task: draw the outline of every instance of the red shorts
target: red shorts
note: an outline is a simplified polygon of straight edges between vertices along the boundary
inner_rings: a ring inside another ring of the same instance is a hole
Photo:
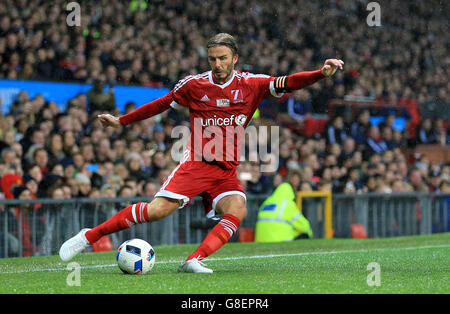
[[[187,205],[194,197],[198,195],[202,197],[207,217],[214,217],[216,205],[219,200],[228,195],[237,194],[242,196],[246,199],[245,193],[238,178],[236,169],[223,169],[217,165],[201,161],[184,161],[182,160],[172,172],[156,194],[155,197],[161,196],[182,201],[181,208]]]

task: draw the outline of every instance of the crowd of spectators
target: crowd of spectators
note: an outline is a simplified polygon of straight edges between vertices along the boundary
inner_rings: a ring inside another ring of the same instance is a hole
[[[218,32],[228,32],[235,35],[240,45],[238,68],[256,73],[283,75],[298,71],[318,68],[327,57],[336,57],[345,60],[346,71],[338,73],[335,80],[310,88],[311,110],[324,114],[328,100],[341,96],[361,96],[387,100],[395,93],[396,101],[415,102],[421,105],[429,104],[435,107],[436,118],[449,104],[450,60],[448,53],[449,37],[440,35],[447,32],[449,5],[446,1],[378,1],[382,10],[382,27],[370,27],[366,22],[368,1],[260,1],[256,0],[196,1],[154,1],[134,0],[129,2],[101,0],[81,2],[81,26],[67,26],[66,1],[40,1],[6,0],[0,3],[0,76],[6,78],[90,82],[101,79],[110,84],[156,86],[169,86],[187,74],[200,73],[208,69],[205,46],[206,39]]]
[[[172,128],[178,123],[188,125],[186,121],[175,122],[175,108],[162,114],[160,122],[148,119],[120,129],[102,127],[96,116],[101,111],[93,111],[91,115],[87,110],[88,96],[81,94],[70,100],[66,111],[60,111],[59,107],[38,96],[29,100],[26,92],[21,92],[13,107],[15,113],[0,116],[0,166],[1,188],[6,198],[19,198],[20,194],[10,187],[24,186],[29,190],[31,198],[48,197],[52,198],[153,196],[177,164],[173,157],[172,145],[178,138],[171,138]],[[334,118],[327,128],[341,128],[340,132],[329,130],[322,136],[305,137],[287,128],[280,128],[279,158],[276,171],[266,173],[261,171],[260,162],[246,158],[238,168],[241,181],[249,195],[266,195],[284,180],[289,180],[296,190],[327,190],[338,193],[438,191],[441,185],[450,180],[450,165],[431,162],[424,156],[417,155],[412,163],[406,157],[403,150],[406,142],[402,132],[393,131],[387,120],[382,130],[366,121],[369,110],[364,110],[353,124],[346,127],[340,118]],[[253,117],[252,125],[261,125],[262,117]],[[126,110],[132,110],[134,106],[129,106]],[[27,192],[19,188],[20,193]]]
[[[279,168],[271,173],[260,172],[258,163],[244,161],[238,169],[247,194],[268,194],[283,180],[289,180],[296,190],[328,190],[339,193],[436,191],[449,184],[450,165],[431,162],[423,155],[409,161],[401,149],[413,141],[448,145],[448,136],[439,115],[423,119],[417,116],[418,106],[433,103],[436,108],[449,108],[450,57],[447,52],[449,37],[444,35],[448,9],[447,2],[430,1],[442,9],[434,12],[429,2],[381,1],[383,28],[370,27],[365,23],[367,14],[364,1],[206,1],[91,1],[81,3],[81,27],[68,27],[64,2],[5,0],[0,3],[0,77],[11,79],[74,81],[94,84],[88,94],[80,94],[67,102],[65,109],[39,95],[30,99],[26,91],[21,91],[7,114],[0,116],[0,172],[2,192],[6,198],[39,197],[55,198],[153,196],[176,165],[170,153],[173,140],[170,135],[174,125],[187,124],[187,113],[170,110],[156,119],[149,119],[121,129],[103,128],[95,117],[100,111],[120,115],[115,103],[114,88],[102,94],[105,85],[171,86],[186,75],[209,70],[204,42],[216,32],[230,32],[240,41],[238,70],[277,75],[319,68],[328,56],[345,60],[345,70],[286,99],[281,106],[293,120],[301,124],[304,117],[312,113],[326,113],[328,101],[335,98],[364,97],[396,106],[402,104],[414,109],[400,112],[405,119],[415,124],[416,128],[402,131],[393,127],[393,111],[386,110],[384,123],[377,125],[370,124],[371,110],[362,110],[353,121],[337,113],[322,134],[306,137],[284,127],[280,132]],[[131,111],[137,105],[129,103],[124,110]],[[254,124],[262,123],[261,117],[254,117]]]

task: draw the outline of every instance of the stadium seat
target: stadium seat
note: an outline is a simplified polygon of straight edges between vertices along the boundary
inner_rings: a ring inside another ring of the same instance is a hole
[[[102,252],[113,251],[114,249],[114,248],[110,239],[108,236],[104,236],[101,238],[96,242],[92,245],[92,250],[95,252]]]
[[[369,238],[367,235],[367,233],[363,225],[359,224],[352,224],[351,226],[352,236],[353,238],[358,239],[365,239]]]
[[[243,227],[239,228],[239,242],[254,242],[254,230],[250,228],[241,228]]]
[[[308,136],[309,137],[313,135],[314,134],[320,134],[324,132],[326,123],[327,123],[328,119],[319,119],[311,117],[304,120],[304,136]]]

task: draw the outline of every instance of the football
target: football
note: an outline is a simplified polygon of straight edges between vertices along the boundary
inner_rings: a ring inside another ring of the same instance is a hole
[[[145,274],[149,272],[153,267],[155,262],[155,252],[151,245],[147,242],[141,239],[131,239],[133,240],[128,240],[121,244],[117,251],[116,259],[119,267],[124,273],[129,274]]]

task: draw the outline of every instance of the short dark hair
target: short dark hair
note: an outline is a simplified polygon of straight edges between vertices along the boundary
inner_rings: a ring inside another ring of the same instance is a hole
[[[232,51],[233,55],[237,54],[238,50],[238,46],[236,41],[232,35],[225,33],[218,33],[209,39],[207,43],[207,48],[218,46],[225,46],[229,47]]]

